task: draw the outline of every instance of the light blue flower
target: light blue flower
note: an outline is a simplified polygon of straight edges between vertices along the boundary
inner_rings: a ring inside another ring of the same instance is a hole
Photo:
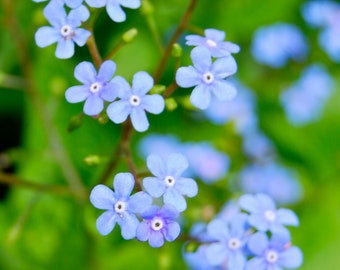
[[[166,204],[172,204],[181,212],[185,210],[187,206],[186,201],[183,196],[193,197],[197,195],[198,189],[196,182],[190,178],[182,177],[183,172],[188,168],[188,160],[182,154],[170,154],[165,161],[160,157],[156,155],[150,155],[147,159],[147,165],[150,171],[156,177],[146,177],[143,181],[143,185],[146,191],[153,197],[157,198],[163,196],[164,202]]]
[[[174,206],[165,204],[161,209],[157,206],[150,206],[145,212],[141,213],[141,217],[144,219],[139,225],[137,229],[137,239],[141,241],[148,241],[151,247],[155,247],[154,248],[163,246],[165,239],[170,242],[175,240],[178,236],[180,232],[180,227],[178,223],[174,220],[179,216],[179,212],[177,210]]]
[[[254,132],[245,133],[243,140],[242,148],[247,157],[256,161],[266,161],[272,159],[275,153],[275,149],[273,144],[271,140],[264,134],[261,131],[257,130],[252,131]]]
[[[76,8],[80,6],[82,4],[83,0],[50,0],[49,4],[48,5],[54,2],[58,3],[59,4],[65,4],[69,7],[72,8]],[[49,0],[32,0],[35,2],[44,2]]]
[[[282,232],[278,234],[276,233],[272,235],[270,241],[264,232],[259,232],[252,235],[248,241],[248,247],[251,253],[253,253],[255,256],[247,262],[245,270],[277,270],[290,269],[297,268],[301,266],[303,260],[303,256],[301,250],[297,247],[291,246],[289,233],[284,233]]]
[[[38,29],[35,35],[36,44],[40,47],[46,47],[57,42],[57,46],[55,54],[57,58],[63,59],[72,57],[75,51],[74,44],[75,43],[79,46],[84,46],[91,33],[90,31],[80,28],[81,22],[85,21],[89,18],[90,14],[87,8],[82,5],[70,11],[68,16],[63,6],[56,2],[51,2],[44,10],[44,14],[46,18],[52,26],[44,26]]]
[[[157,94],[150,95],[146,95],[149,90],[153,87],[153,78],[147,73],[142,71],[135,74],[133,78],[132,87],[130,87],[126,80],[121,77],[116,76],[115,81],[119,86],[119,91],[118,95],[121,100],[115,101],[108,106],[107,111],[108,117],[115,123],[121,123],[125,121],[129,115],[133,126],[137,131],[142,132],[148,130],[149,124],[145,111],[154,114],[160,114],[164,109],[165,104],[162,96]]]
[[[105,185],[98,185],[93,188],[90,195],[90,201],[98,209],[106,210],[97,220],[96,225],[100,234],[105,235],[109,234],[113,229],[117,223],[121,228],[121,232],[124,239],[131,239],[136,236],[136,232],[139,222],[135,214],[143,212],[151,206],[152,202],[152,198],[144,192],[138,192],[130,196],[132,190],[135,182],[131,173],[120,173],[115,176],[113,185],[115,191],[113,191]]]
[[[268,230],[272,232],[289,231],[283,226],[285,225],[298,226],[299,222],[298,218],[292,210],[283,208],[277,209],[275,204],[271,197],[267,195],[259,193],[259,194],[254,195],[247,194],[240,196],[239,203],[242,209],[246,210],[249,214],[248,223],[255,228],[260,231],[266,231]]]
[[[126,20],[126,15],[122,7],[131,8],[131,9],[135,9],[139,8],[141,4],[141,0],[86,0],[86,3],[91,7],[100,8],[106,6],[106,10],[109,16],[113,21],[118,22],[122,22]]]
[[[306,58],[308,51],[308,45],[305,38],[299,28],[294,25],[283,23],[277,23],[267,26],[263,26],[256,30],[253,39],[251,50],[253,56],[258,62],[274,68],[279,68],[285,66],[290,58],[296,61],[301,61]]]
[[[210,52],[207,48],[201,47],[195,47],[191,52],[191,57],[194,66],[180,67],[176,73],[176,81],[179,86],[185,88],[194,87],[190,97],[191,104],[200,109],[208,109],[211,100],[211,96],[215,96],[220,100],[229,100],[235,97],[236,93],[235,87],[230,83],[225,80],[236,72],[237,68],[235,60],[231,55],[217,59],[216,61],[212,62]]]
[[[115,72],[116,68],[116,64],[110,60],[106,60],[101,66],[97,75],[95,68],[92,63],[86,61],[82,62],[75,67],[74,76],[84,85],[73,86],[67,89],[65,93],[66,100],[71,103],[75,103],[85,101],[84,109],[84,113],[92,116],[97,115],[103,110],[104,106],[104,101],[112,101],[116,98],[118,93],[118,89],[115,85],[114,80],[110,81]]]
[[[240,49],[239,46],[233,43],[224,41],[225,37],[225,32],[223,31],[218,30],[214,29],[207,29],[203,32],[205,33],[205,37],[204,37],[197,35],[189,35],[185,37],[186,39],[186,44],[190,46],[199,46],[208,48],[210,52],[212,57],[221,57],[228,56],[232,53],[238,53]]]

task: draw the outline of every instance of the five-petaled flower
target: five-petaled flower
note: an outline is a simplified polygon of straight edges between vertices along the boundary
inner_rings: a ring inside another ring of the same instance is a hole
[[[236,93],[235,87],[230,83],[225,80],[225,79],[234,74],[237,70],[237,65],[234,59],[231,55],[220,58],[213,62],[209,50],[203,47],[195,47],[191,52],[191,56],[194,66],[180,67],[176,73],[176,82],[181,87],[186,88],[195,86],[191,94],[190,99],[191,103],[196,107],[200,109],[207,109],[211,100],[211,95],[216,96],[220,101],[229,100],[235,97]]]
[[[72,8],[76,8],[80,6],[82,4],[83,0],[50,0],[49,4],[48,5],[55,2],[62,4],[66,4],[68,7]],[[32,0],[35,2],[44,2],[49,0]]]
[[[110,81],[115,72],[116,68],[116,64],[110,60],[106,60],[101,66],[97,75],[95,68],[92,63],[86,61],[82,62],[75,67],[74,75],[83,85],[74,86],[67,89],[65,95],[67,102],[74,103],[81,102],[85,100],[84,111],[85,114],[92,116],[99,114],[103,110],[104,106],[104,101],[113,101],[117,96],[117,90],[114,82],[115,78],[111,81]]]
[[[139,224],[139,221],[135,214],[146,211],[152,203],[152,198],[146,193],[142,191],[136,193],[131,196],[130,195],[135,183],[133,176],[129,173],[119,173],[114,178],[114,191],[102,184],[95,186],[91,192],[90,197],[91,203],[98,209],[106,210],[97,220],[96,225],[100,234],[105,235],[109,234],[114,229],[116,222],[121,227],[121,231],[123,239],[133,239],[136,235],[136,230]]]
[[[163,194],[164,203],[174,205],[180,213],[185,210],[187,206],[186,201],[183,196],[193,197],[197,195],[198,189],[196,182],[190,178],[182,177],[182,173],[188,168],[188,160],[182,154],[170,154],[165,161],[160,157],[156,155],[150,155],[147,159],[147,165],[151,172],[156,177],[146,177],[143,181],[143,185],[146,191],[152,196],[156,198],[161,197]]]
[[[57,58],[63,59],[72,57],[74,53],[74,42],[79,46],[84,46],[91,33],[90,31],[80,28],[81,22],[85,21],[89,18],[90,14],[87,8],[83,5],[71,10],[67,16],[64,6],[58,2],[52,1],[54,2],[49,3],[44,10],[44,14],[46,18],[52,26],[44,26],[38,29],[35,35],[36,44],[40,47],[45,47],[57,42],[57,46],[55,54]]]

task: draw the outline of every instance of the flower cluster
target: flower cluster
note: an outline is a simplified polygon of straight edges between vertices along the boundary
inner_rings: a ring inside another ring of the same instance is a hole
[[[184,156],[177,154],[172,154],[165,160],[156,155],[150,155],[147,160],[147,165],[151,172],[154,176],[144,178],[143,183],[145,191],[140,191],[130,196],[135,183],[132,173],[120,173],[115,176],[114,181],[114,192],[106,186],[100,184],[94,187],[90,196],[90,201],[96,208],[106,210],[97,220],[97,228],[100,234],[106,235],[112,231],[116,223],[121,227],[121,231],[123,239],[129,239],[136,238],[141,241],[148,241],[151,247],[161,247],[164,243],[164,238],[168,241],[172,241],[176,239],[180,232],[180,225],[175,221],[179,214],[187,208],[187,206],[184,196],[193,197],[197,195],[198,189],[196,182],[190,178],[183,177],[182,173],[187,169],[188,165],[187,161]],[[152,198],[158,198],[163,197],[164,205],[161,207],[157,205],[152,205]],[[139,214],[139,220],[135,214]]]
[[[194,269],[214,269],[253,270],[279,269],[288,268],[290,269],[299,267],[302,262],[302,254],[299,248],[291,245],[291,239],[290,234],[286,226],[297,226],[299,222],[294,212],[288,209],[282,208],[277,209],[274,202],[269,196],[262,194],[251,195],[247,194],[241,196],[237,204],[234,203],[230,204],[217,216],[205,226],[200,225],[198,230],[192,232],[192,237],[197,240],[200,244],[195,252],[185,252],[184,257],[189,265]]]

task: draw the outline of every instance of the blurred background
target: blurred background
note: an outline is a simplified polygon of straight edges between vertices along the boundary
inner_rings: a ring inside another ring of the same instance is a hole
[[[98,119],[82,116],[82,104],[68,104],[63,96],[66,88],[78,84],[73,75],[74,67],[83,60],[92,61],[87,47],[76,47],[75,55],[66,61],[54,57],[55,44],[43,49],[36,47],[34,35],[38,28],[48,24],[42,13],[46,3],[35,3],[31,1],[0,0],[0,240],[0,269],[189,269],[183,257],[185,239],[194,223],[210,221],[227,202],[243,193],[268,192],[279,205],[294,210],[300,218],[300,226],[291,229],[293,244],[301,248],[304,255],[303,270],[336,269],[340,262],[338,254],[340,247],[340,71],[340,4],[334,1],[328,6],[327,1],[314,2],[295,0],[277,1],[231,0],[199,1],[188,26],[178,42],[183,48],[182,65],[190,65],[190,47],[186,46],[184,35],[203,32],[204,28],[215,28],[226,32],[226,40],[238,44],[242,50],[233,55],[238,65],[238,72],[232,79],[240,93],[230,102],[215,105],[203,112],[195,110],[188,102],[191,89],[177,89],[162,115],[148,115],[150,127],[146,133],[134,133],[131,140],[134,159],[141,173],[146,171],[145,156],[153,150],[180,149],[188,155],[194,176],[199,185],[199,195],[188,200],[188,208],[182,218],[182,237],[156,250],[136,240],[124,241],[117,227],[110,235],[103,237],[96,231],[95,222],[100,213],[87,199],[89,192],[98,182],[114,152],[122,131],[121,126],[107,121],[105,117]],[[100,53],[105,56],[120,43],[122,34],[132,28],[137,28],[139,34],[132,42],[122,47],[112,58],[117,64],[116,75],[122,75],[130,82],[134,73],[143,70],[153,74],[161,56],[161,47],[166,45],[190,2],[181,0],[148,0],[154,12],[147,9],[126,9],[127,21],[120,23],[112,22],[105,11],[101,12],[94,26],[94,33]],[[175,60],[171,57],[159,84],[170,85],[174,77]],[[104,182],[111,187],[114,174],[128,170],[123,161]],[[79,180],[86,189],[80,191]],[[78,190],[81,195],[73,196]]]

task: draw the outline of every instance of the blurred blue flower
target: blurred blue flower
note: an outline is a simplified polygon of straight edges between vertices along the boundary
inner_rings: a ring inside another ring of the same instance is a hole
[[[216,242],[211,243],[206,249],[206,255],[209,263],[215,266],[221,265],[227,265],[227,269],[239,270],[243,270],[246,262],[246,256],[244,250],[244,248],[247,242],[247,231],[248,227],[246,222],[247,220],[247,215],[243,213],[239,213],[228,223],[223,220],[219,219],[215,219],[210,222],[207,227],[207,231],[208,235],[215,239]]]
[[[181,212],[185,210],[187,206],[186,201],[183,196],[193,197],[197,195],[198,189],[196,182],[190,178],[182,177],[183,172],[188,168],[188,161],[182,154],[171,154],[165,160],[156,155],[150,155],[147,159],[147,165],[152,174],[157,177],[146,177],[143,181],[143,185],[146,191],[153,197],[157,198],[163,195],[164,203],[167,204],[171,204],[175,206],[177,210]]]
[[[139,8],[141,4],[141,0],[85,0],[86,2],[90,7],[99,8],[106,6],[106,10],[109,16],[113,21],[118,22],[122,22],[126,20],[126,15],[122,7],[131,8],[131,9],[135,9]]]
[[[200,178],[203,182],[207,183],[211,183],[222,179],[227,173],[229,169],[230,163],[229,157],[225,154],[216,150],[212,145],[207,142],[203,142],[199,143],[188,143],[184,145],[185,155],[189,162],[189,171],[194,175]]]
[[[243,193],[264,193],[268,195],[274,199],[277,203],[282,205],[287,204],[295,203],[301,199],[302,195],[302,187],[294,172],[272,161],[271,162],[259,163],[246,166],[243,168],[240,174],[240,183],[241,189]]]
[[[237,72],[237,66],[235,60],[231,55],[226,57],[218,58],[216,61],[212,62],[210,52],[207,48],[201,47],[195,47],[191,52],[191,56],[194,66],[180,67],[176,73],[176,81],[179,86],[185,88],[194,87],[190,97],[191,104],[200,109],[207,109],[210,103],[211,97],[212,95],[216,97],[220,100],[229,100],[235,97],[236,93],[235,87],[230,83],[224,80]]]
[[[100,234],[105,235],[109,234],[113,229],[117,223],[121,228],[121,232],[124,239],[131,239],[135,237],[137,228],[139,221],[134,214],[143,212],[151,206],[152,202],[152,198],[145,192],[138,192],[130,196],[130,195],[135,183],[133,176],[129,173],[120,173],[115,176],[113,185],[115,191],[113,191],[105,185],[98,185],[93,188],[90,195],[90,201],[98,209],[106,210],[97,220],[96,225]]]
[[[289,59],[293,59],[296,61],[300,61],[306,58],[309,48],[307,42],[301,31],[296,26],[286,23],[277,23],[275,24],[261,27],[255,31],[251,49],[253,57],[260,63],[270,66],[274,68],[279,68],[285,66]]]
[[[243,138],[243,142],[242,147],[243,151],[247,157],[253,159],[257,161],[265,161],[270,160],[273,156],[275,152],[275,149],[273,144],[269,138],[264,134],[257,130],[252,132],[246,133],[245,134]]]
[[[248,242],[248,248],[255,256],[247,262],[245,270],[266,270],[273,269],[277,270],[297,268],[301,266],[303,260],[303,256],[301,250],[297,247],[291,246],[290,239],[290,234],[282,232],[278,234],[273,234],[269,240],[267,235],[262,232],[258,232],[251,236]]]
[[[74,76],[84,85],[73,86],[67,89],[65,93],[66,100],[71,103],[75,103],[85,101],[84,110],[83,108],[85,114],[93,116],[99,114],[103,110],[104,106],[104,101],[113,101],[117,96],[117,89],[113,81],[110,81],[115,72],[116,68],[116,64],[110,60],[106,60],[101,66],[98,72],[98,75],[92,63],[86,61],[82,62],[75,67]]]
[[[80,6],[82,4],[83,0],[50,0],[49,4],[53,3],[54,2],[55,2],[59,4],[65,4],[69,7],[72,8],[76,8]],[[32,0],[35,2],[44,2],[49,0]]]
[[[265,231],[270,230],[273,234],[274,232],[287,231],[284,225],[298,226],[299,221],[296,215],[292,210],[283,208],[277,209],[275,204],[272,198],[264,194],[259,193],[254,195],[247,194],[243,195],[239,198],[239,203],[242,209],[243,209],[250,213],[248,219],[248,223],[255,228],[260,231]]]
[[[118,95],[121,100],[115,101],[108,106],[107,111],[108,117],[115,123],[121,123],[125,121],[129,115],[133,126],[137,131],[142,132],[148,130],[149,124],[145,111],[147,111],[153,114],[160,114],[164,109],[165,104],[162,96],[157,94],[150,95],[146,95],[153,86],[153,78],[147,73],[142,71],[135,74],[133,78],[132,86],[131,88],[124,78],[116,76],[115,81],[119,87]]]
[[[164,243],[164,238],[170,242],[175,240],[178,236],[180,232],[180,227],[178,223],[174,220],[179,216],[179,212],[177,210],[174,206],[165,204],[161,209],[157,206],[151,206],[145,211],[140,215],[144,220],[138,225],[137,232],[137,239],[141,241],[148,241],[151,247],[161,247]]]
[[[289,88],[285,90],[281,93],[280,100],[281,103],[284,108],[285,113],[290,123],[296,126],[301,126],[317,120],[321,117],[322,110],[330,96],[334,90],[335,83],[331,76],[329,75],[324,67],[320,65],[311,65],[304,70],[299,80]]]
[[[52,1],[54,2],[49,3],[44,10],[44,14],[46,18],[52,26],[44,26],[38,29],[35,35],[36,44],[40,47],[46,47],[57,42],[57,46],[55,54],[57,58],[63,59],[72,57],[74,53],[74,42],[79,46],[84,46],[91,33],[90,31],[80,28],[81,22],[85,21],[89,18],[90,14],[87,8],[82,5],[70,11],[68,16],[63,6],[58,2]]]
[[[224,41],[225,37],[225,32],[223,31],[218,30],[214,29],[207,29],[203,32],[205,33],[205,37],[204,37],[197,35],[189,35],[185,37],[186,39],[186,44],[190,46],[199,46],[203,47],[208,48],[210,52],[212,57],[221,57],[228,56],[232,53],[238,53],[240,49],[239,46],[233,43]]]
[[[190,269],[197,270],[221,270],[226,269],[221,266],[215,266],[210,264],[207,258],[206,251],[208,247],[208,245],[200,245],[195,252],[184,252],[183,255],[185,261],[190,268]]]

